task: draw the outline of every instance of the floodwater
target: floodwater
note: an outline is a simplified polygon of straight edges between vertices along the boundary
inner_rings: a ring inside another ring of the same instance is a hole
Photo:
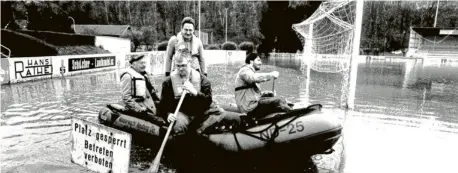
[[[344,127],[343,136],[335,146],[335,152],[328,155],[316,155],[311,158],[314,169],[307,169],[303,172],[345,172],[354,173],[377,172],[453,172],[457,170],[458,147],[458,66],[456,62],[423,62],[419,60],[367,60],[359,64],[358,69],[355,103],[355,110],[346,112],[339,108],[342,103],[342,74],[311,71],[310,80],[306,79],[305,71],[296,60],[284,59],[272,59],[266,62],[263,71],[279,70],[281,77],[275,81],[275,89],[277,94],[285,97],[289,100],[304,105],[320,103],[329,111],[334,112],[342,121]],[[121,101],[118,70],[75,76],[1,86],[1,172],[89,172],[84,168],[70,162],[71,139],[70,134],[70,119],[73,115],[96,123],[97,111],[108,103]],[[218,102],[235,102],[232,93],[235,74],[242,63],[226,63],[209,66],[209,77],[212,82],[214,99]],[[141,167],[152,160],[157,149],[133,145],[132,150],[130,172],[145,172]],[[159,90],[163,77],[158,75],[155,79],[155,85]],[[273,89],[272,82],[266,82],[261,86],[267,90]],[[161,172],[174,172],[174,168],[161,168]],[[310,158],[296,157],[303,160],[305,165]]]

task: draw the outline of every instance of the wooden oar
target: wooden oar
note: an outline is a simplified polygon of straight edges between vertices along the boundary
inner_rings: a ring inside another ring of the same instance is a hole
[[[159,166],[161,157],[167,141],[169,135],[175,123],[175,119],[173,122],[171,122],[169,126],[163,141],[159,150],[155,158],[152,163],[152,165],[148,171],[148,172],[153,173],[157,173],[158,171]],[[178,113],[185,96],[186,92],[187,91],[183,91],[177,107],[174,113],[174,116],[177,116],[177,112]]]
[[[272,86],[272,90],[273,96],[276,96],[275,85],[275,83],[276,79],[273,79]]]

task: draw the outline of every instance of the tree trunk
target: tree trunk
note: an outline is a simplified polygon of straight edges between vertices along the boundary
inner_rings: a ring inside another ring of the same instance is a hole
[[[104,1],[105,14],[106,18],[106,23],[109,24],[110,24],[109,17],[109,15],[107,5],[108,2],[106,1]]]

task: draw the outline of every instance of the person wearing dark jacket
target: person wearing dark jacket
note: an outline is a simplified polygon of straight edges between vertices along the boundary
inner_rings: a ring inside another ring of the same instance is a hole
[[[188,51],[178,51],[174,57],[174,62],[176,69],[163,81],[162,88],[160,108],[162,113],[161,113],[169,122],[176,121],[176,123],[173,128],[174,135],[183,134],[189,131],[188,129],[196,130],[197,134],[202,134],[205,130],[207,128],[216,123],[220,122],[224,117],[224,110],[214,103],[212,97],[212,91],[211,84],[207,77],[192,68],[189,60],[191,55]],[[183,92],[187,92],[184,99],[178,114],[175,117],[174,113]]]

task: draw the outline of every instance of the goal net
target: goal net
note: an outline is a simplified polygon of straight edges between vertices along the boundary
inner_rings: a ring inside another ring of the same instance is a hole
[[[307,79],[309,79],[311,70],[318,72],[334,74],[342,77],[340,84],[341,89],[340,96],[340,107],[349,107],[354,104],[348,101],[354,98],[354,93],[356,82],[354,83],[356,74],[350,73],[355,67],[350,67],[351,60],[354,53],[352,52],[360,50],[353,50],[355,43],[360,44],[354,41],[354,35],[357,28],[355,24],[357,13],[357,1],[353,0],[330,0],[332,1],[323,2],[319,7],[309,18],[302,22],[292,26],[303,43],[303,52],[301,64],[301,70],[307,71]],[[322,94],[326,95],[330,94],[325,88]],[[349,74],[354,75],[352,78]]]
[[[301,64],[301,68],[307,65],[315,71],[330,73],[335,73],[347,71],[349,66],[349,62],[352,52],[352,47],[356,1],[347,1],[333,1],[323,2],[315,12],[306,20],[300,23],[293,25],[293,29],[299,34],[304,47],[303,52],[303,63]]]

